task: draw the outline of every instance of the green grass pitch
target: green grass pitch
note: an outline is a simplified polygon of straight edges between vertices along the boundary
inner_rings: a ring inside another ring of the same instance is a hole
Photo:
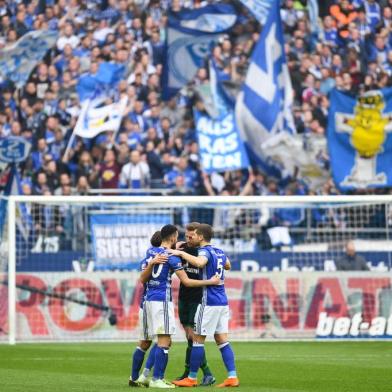
[[[238,389],[242,391],[291,392],[307,391],[311,392],[392,391],[392,342],[269,342],[249,343],[233,343],[241,385]],[[5,392],[123,392],[132,389],[127,386],[131,354],[135,346],[134,343],[87,343],[83,344],[19,344],[15,346],[0,345],[0,391]],[[166,379],[172,379],[182,373],[185,343],[174,343],[169,355],[169,362],[166,374]],[[209,363],[219,382],[225,377],[225,371],[218,349],[211,342],[206,347]]]

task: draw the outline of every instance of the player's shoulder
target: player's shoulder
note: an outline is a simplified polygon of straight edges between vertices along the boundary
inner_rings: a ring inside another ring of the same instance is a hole
[[[211,245],[211,252],[217,255],[217,256],[221,256],[225,255],[225,253],[222,249],[215,246]]]
[[[164,249],[164,248],[152,246],[151,247],[147,249],[146,254],[147,258],[148,257],[154,256],[160,253],[163,253]]]
[[[168,259],[168,261],[171,267],[177,269],[183,268],[183,262],[181,258],[177,256],[173,255],[170,255]]]

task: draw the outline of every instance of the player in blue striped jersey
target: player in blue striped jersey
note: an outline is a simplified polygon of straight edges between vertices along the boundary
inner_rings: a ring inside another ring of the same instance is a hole
[[[198,256],[194,256],[179,250],[172,251],[171,253],[181,257],[189,263],[199,268],[202,268],[202,275],[203,279],[208,279],[212,276],[218,275],[220,280],[220,285],[204,287],[202,302],[199,306],[195,316],[195,331],[190,362],[190,370],[188,378],[173,382],[176,386],[189,387],[197,386],[197,373],[201,363],[205,355],[204,344],[207,335],[214,335],[215,340],[221,352],[222,358],[228,373],[228,378],[217,387],[235,387],[239,386],[239,382],[236,371],[234,354],[228,341],[229,308],[224,286],[224,274],[225,264],[230,263],[224,252],[220,249],[215,247],[210,244],[213,234],[212,226],[205,224],[200,224],[196,229],[196,235],[193,243],[199,246]]]
[[[147,265],[147,267],[141,274],[140,280],[147,285],[146,301],[145,303],[149,332],[158,337],[158,346],[156,349],[153,376],[149,386],[159,388],[175,388],[173,384],[167,383],[164,379],[164,375],[168,360],[168,353],[171,342],[171,335],[175,334],[175,326],[174,309],[172,301],[171,282],[171,277],[174,272],[177,275],[183,285],[190,287],[199,287],[219,284],[220,280],[216,275],[212,276],[207,280],[190,280],[183,269],[182,260],[178,257],[168,253],[176,244],[178,237],[178,231],[176,227],[172,225],[166,225],[161,230],[162,245],[159,252],[168,256],[167,262],[163,264]]]
[[[150,348],[153,338],[148,329],[145,304],[146,292],[146,284],[143,284],[143,291],[141,298],[139,312],[140,334],[140,341],[134,352],[132,362],[131,375],[129,379],[129,386],[137,387],[141,385],[148,386],[148,377],[155,359],[155,352],[157,345],[154,344],[149,353],[144,370],[140,376],[139,375],[140,370],[143,363],[146,351]],[[163,263],[167,261],[167,256],[160,253],[161,238],[160,231],[156,231],[150,239],[151,247],[146,252],[146,256],[140,263],[140,271],[144,271],[150,262],[153,265]]]

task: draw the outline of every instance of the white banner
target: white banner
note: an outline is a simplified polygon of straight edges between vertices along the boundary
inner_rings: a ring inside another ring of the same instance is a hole
[[[330,273],[311,272],[297,273],[253,273],[229,272],[225,284],[231,310],[230,335],[233,340],[295,338],[357,338],[365,339],[392,338],[392,302],[391,277],[389,273],[364,272]],[[125,340],[138,340],[138,312],[142,291],[137,272],[111,273],[78,273],[65,272],[61,273],[17,273],[17,340],[22,341],[47,340],[51,341],[112,339]],[[8,327],[5,310],[7,306],[6,286],[0,286],[0,311],[0,340],[6,340]],[[111,326],[108,320],[109,312],[99,309],[102,305],[110,308],[117,317],[117,325]],[[173,300],[177,303],[179,281],[173,278]],[[177,333],[174,338],[183,341],[184,336],[177,317]]]

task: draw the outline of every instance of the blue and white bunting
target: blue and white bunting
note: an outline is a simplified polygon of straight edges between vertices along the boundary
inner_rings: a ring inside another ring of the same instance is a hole
[[[262,144],[279,133],[295,134],[295,127],[292,112],[293,91],[284,51],[284,42],[282,26],[280,15],[279,0],[276,0],[272,6],[265,25],[252,55],[245,82],[236,102],[236,118],[243,139],[253,158],[260,161],[265,161]]]
[[[192,10],[186,10],[176,13],[169,13],[165,57],[162,82],[163,92],[163,99],[167,100],[174,96],[177,92],[193,78],[199,68],[203,66],[206,58],[208,57],[213,46],[219,39],[223,33],[229,30],[235,23],[237,19],[237,15],[234,8],[230,5],[226,4],[211,4],[204,7]]]
[[[274,1],[275,0],[240,0],[243,5],[251,12],[257,21],[263,25],[265,24],[271,5]]]
[[[54,46],[58,36],[57,32],[49,30],[40,30],[26,33],[15,43],[0,50],[0,74],[3,79],[8,79],[14,82],[17,88],[23,87],[27,81],[32,71],[41,59],[45,56],[46,52]]]

